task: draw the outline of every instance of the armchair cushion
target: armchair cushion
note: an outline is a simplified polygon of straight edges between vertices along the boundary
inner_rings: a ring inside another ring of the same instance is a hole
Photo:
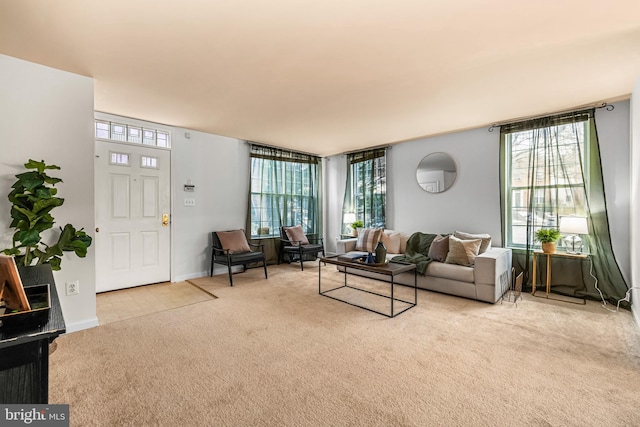
[[[284,227],[284,229],[287,237],[290,241],[292,245],[296,246],[301,245],[305,245],[309,244],[309,240],[303,231],[301,225],[296,225],[298,226]]]
[[[220,243],[223,249],[229,250],[229,254],[250,252],[250,248],[245,235],[244,230],[240,229],[239,230],[227,231],[220,231],[216,233],[220,241]]]

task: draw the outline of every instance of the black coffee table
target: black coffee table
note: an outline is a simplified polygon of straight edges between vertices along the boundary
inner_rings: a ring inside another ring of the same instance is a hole
[[[318,284],[319,294],[348,304],[392,318],[417,305],[417,276],[415,264],[396,262],[391,261],[384,265],[371,265],[354,261],[340,260],[336,254],[335,256],[319,257]],[[369,277],[368,279],[380,281],[390,284],[390,296],[371,290],[364,289],[348,284],[347,278],[349,274],[349,270],[359,270],[371,273],[376,273],[384,276],[388,276],[388,281],[384,278],[373,278]],[[339,290],[347,288],[379,297],[388,299],[390,303],[390,313],[381,311],[352,302],[338,296]],[[344,284],[327,290],[322,290],[322,282],[321,277],[322,263],[336,265],[344,268]],[[413,301],[409,301],[397,298],[394,294],[395,282],[395,276],[412,271],[414,273],[413,296]],[[404,306],[401,310],[394,311],[394,302],[399,303]]]

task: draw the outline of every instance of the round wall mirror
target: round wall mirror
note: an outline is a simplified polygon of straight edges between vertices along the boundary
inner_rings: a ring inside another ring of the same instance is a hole
[[[420,162],[417,168],[416,176],[419,186],[424,190],[430,193],[440,193],[446,191],[455,181],[457,174],[457,170],[456,165],[452,157],[445,153],[440,152],[430,154],[424,157]]]

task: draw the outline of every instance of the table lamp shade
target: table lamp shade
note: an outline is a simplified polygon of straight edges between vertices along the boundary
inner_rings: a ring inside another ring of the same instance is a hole
[[[588,229],[587,218],[585,217],[570,216],[560,217],[560,223],[559,230],[561,233],[574,234],[587,234],[589,233]]]
[[[346,213],[344,216],[344,221],[346,224],[350,224],[356,221],[356,217],[355,213]]]
[[[580,234],[585,235],[589,233],[588,230],[587,218],[585,217],[570,216],[560,217],[560,222],[559,231],[568,235],[563,239],[563,243],[566,248],[568,253],[581,253],[583,244],[582,240],[578,235]]]

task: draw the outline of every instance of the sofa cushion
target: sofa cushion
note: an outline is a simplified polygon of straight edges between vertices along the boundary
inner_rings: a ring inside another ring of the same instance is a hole
[[[385,230],[380,237],[380,241],[385,245],[388,254],[400,254],[401,232],[394,232]]]
[[[474,266],[475,258],[477,257],[482,240],[480,239],[466,240],[462,240],[454,236],[449,237],[449,252],[445,261],[446,263],[467,266]]]
[[[443,262],[446,260],[449,250],[449,236],[445,236],[438,235],[434,239],[429,249],[428,256],[432,259],[436,261]]]
[[[402,254],[406,253],[406,250],[407,242],[410,237],[410,235],[405,233],[401,233],[400,242],[400,253]]]
[[[284,227],[285,232],[287,236],[288,240],[290,240],[292,244],[296,246],[301,245],[305,245],[309,244],[308,239],[302,229],[301,224],[296,226],[288,227]]]
[[[383,230],[380,228],[358,228],[358,236],[356,246],[356,251],[374,252],[376,246],[379,240]]]
[[[236,253],[240,253],[249,252],[250,248],[243,230],[239,229],[240,230],[226,231],[222,231],[216,232],[218,238],[223,249],[228,250],[230,254]]]
[[[427,268],[426,275],[436,277],[472,283],[474,282],[474,267],[467,267],[454,264],[450,264],[438,262],[431,262]]]
[[[491,236],[488,234],[472,234],[464,232],[459,231],[455,231],[454,236],[460,239],[465,240],[481,239],[482,241],[480,248],[478,253],[481,254],[485,252],[491,248]]]

